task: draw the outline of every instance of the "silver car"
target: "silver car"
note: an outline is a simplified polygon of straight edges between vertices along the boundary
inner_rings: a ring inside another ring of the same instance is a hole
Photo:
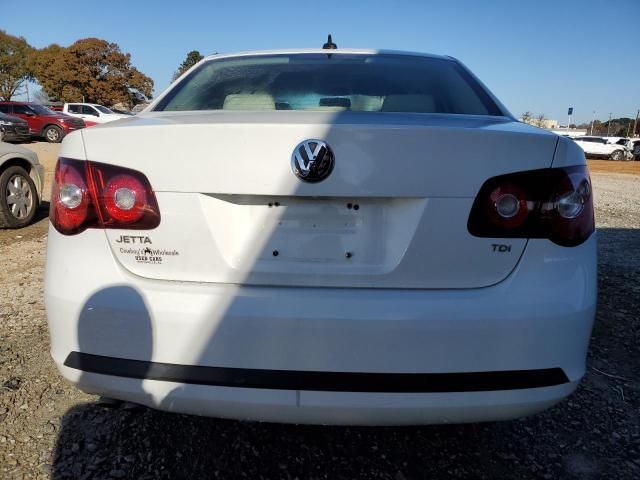
[[[0,140],[0,228],[20,228],[26,226],[33,220],[42,196],[44,185],[44,169],[35,153],[25,148],[3,142]]]

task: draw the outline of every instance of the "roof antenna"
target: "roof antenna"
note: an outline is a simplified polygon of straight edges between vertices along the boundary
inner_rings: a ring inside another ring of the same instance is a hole
[[[329,33],[327,42],[323,44],[322,49],[336,49],[338,48],[336,44],[332,42],[332,37]]]

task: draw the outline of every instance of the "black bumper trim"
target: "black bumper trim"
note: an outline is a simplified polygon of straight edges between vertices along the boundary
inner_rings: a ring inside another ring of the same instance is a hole
[[[128,378],[156,380],[201,385],[269,389],[320,391],[422,393],[495,391],[547,387],[568,383],[569,379],[561,368],[525,370],[451,373],[362,373],[276,370],[197,366],[162,363],[118,358],[75,352],[71,352],[64,362],[65,366],[87,372]]]

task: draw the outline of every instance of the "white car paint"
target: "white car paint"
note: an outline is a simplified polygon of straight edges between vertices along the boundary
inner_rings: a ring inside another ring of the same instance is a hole
[[[91,228],[70,236],[49,228],[45,291],[52,355],[63,376],[85,391],[183,413],[295,423],[387,425],[481,421],[513,418],[545,409],[573,392],[585,371],[586,353],[596,306],[596,233],[577,246],[565,247],[544,238],[484,238],[470,235],[467,223],[474,200],[486,179],[515,172],[586,165],[583,152],[572,141],[520,123],[505,111],[504,116],[322,112],[152,111],[162,96],[143,113],[116,123],[74,133],[64,139],[60,156],[143,171],[154,190],[161,213],[160,225],[152,230]],[[324,139],[335,151],[336,167],[325,182],[303,183],[292,172],[290,160],[294,146],[308,138]],[[411,375],[428,375],[431,382],[444,378],[486,377],[508,375],[511,387],[467,388],[404,390],[380,386],[385,382],[411,382]],[[565,380],[537,386],[520,384],[525,374],[562,371]],[[265,375],[276,385],[302,376],[309,388],[254,387]],[[95,362],[127,363],[128,375],[107,374]],[[186,382],[165,372],[184,368],[201,380]],[[220,371],[237,379],[230,383],[208,377]],[[317,378],[336,387],[312,387]],[[352,50],[336,50],[331,55],[364,53]],[[327,54],[322,49],[300,52]]]
[[[63,112],[64,114],[83,119],[87,127],[99,124],[107,123],[125,118],[129,116],[116,113],[101,105],[88,103],[65,103],[63,107]]]
[[[513,171],[513,158],[518,157],[522,170],[550,167],[558,137],[505,119],[435,117],[420,123],[406,119],[400,129],[396,123],[387,125],[375,114],[358,116],[359,126],[332,113],[278,112],[277,118],[266,113],[217,112],[180,114],[155,112],[104,128],[88,130],[84,135],[87,159],[125,166],[134,164],[146,174],[163,202],[174,206],[154,233],[154,244],[163,249],[183,245],[181,255],[169,258],[162,265],[140,264],[114,247],[114,255],[133,273],[147,278],[234,283],[243,281],[264,285],[339,286],[457,288],[482,287],[498,282],[511,272],[526,244],[526,239],[513,239],[511,255],[497,256],[490,249],[491,240],[465,235],[467,215],[479,186],[488,177]],[[339,165],[332,183],[302,184],[292,175],[289,162],[279,161],[290,157],[293,147],[304,138],[324,138],[350,162]],[[351,263],[323,249],[337,250],[336,244],[321,245],[302,228],[273,228],[294,224],[300,215],[307,216],[320,209],[333,211],[332,218],[362,222],[349,227],[353,234],[342,237],[341,251],[358,250]],[[397,156],[393,162],[379,164],[375,157],[392,158],[399,143],[408,151],[419,151],[423,142],[429,142],[430,155],[418,162],[411,156]],[[220,176],[220,164],[206,160],[211,150],[213,128],[224,132],[215,138],[217,157],[231,159]],[[189,157],[201,158],[196,177],[187,169],[172,170],[157,166],[193,162]],[[292,207],[299,201],[285,198],[294,191],[296,197],[321,196],[327,200],[310,206]],[[334,257],[336,261],[301,263],[299,259],[311,248],[322,258]],[[377,199],[363,203],[357,212],[346,208],[348,203],[373,194]],[[269,198],[281,197],[282,208],[268,208]],[[181,192],[212,191],[216,195],[190,196]],[[398,182],[387,182],[400,172],[412,172]],[[200,255],[199,241],[210,245],[207,256]],[[451,237],[458,239],[459,249],[446,248]],[[122,232],[112,229],[106,233],[114,241]],[[146,140],[140,139],[139,128],[146,129]],[[251,196],[250,204],[245,204],[242,195]],[[281,252],[277,259],[272,258],[273,249]],[[154,145],[165,145],[148,155]],[[452,183],[442,182],[442,178],[456,178]],[[188,143],[188,149],[170,147]],[[442,158],[458,159],[443,164]],[[455,142],[463,135],[468,141]],[[426,250],[439,255],[423,255]],[[118,142],[109,141],[116,134]]]

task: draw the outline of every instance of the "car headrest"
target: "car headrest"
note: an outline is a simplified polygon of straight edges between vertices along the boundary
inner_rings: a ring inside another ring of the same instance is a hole
[[[269,110],[275,110],[275,103],[274,99],[271,95],[259,93],[260,94],[231,94],[226,96],[224,101],[223,108],[225,110],[256,111]]]

